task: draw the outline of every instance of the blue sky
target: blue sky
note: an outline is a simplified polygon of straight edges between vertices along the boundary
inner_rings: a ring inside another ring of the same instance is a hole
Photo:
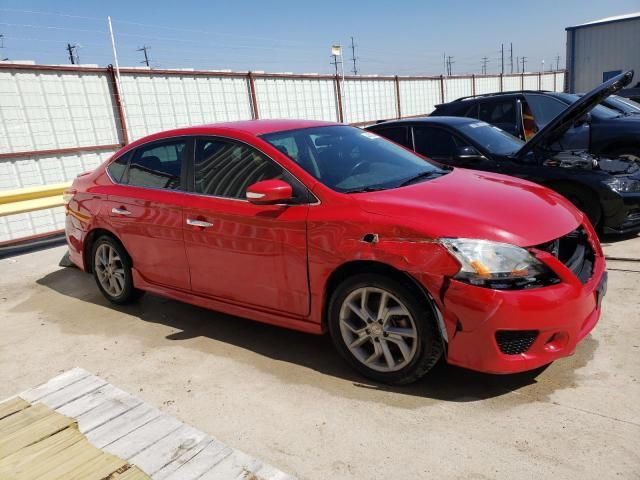
[[[81,63],[113,64],[106,20],[107,14],[112,16],[121,67],[139,65],[143,55],[137,48],[148,44],[153,67],[162,68],[193,68],[327,73],[332,71],[329,54],[331,43],[349,44],[351,36],[355,37],[359,71],[364,74],[443,74],[443,52],[454,57],[453,73],[480,73],[482,57],[489,57],[487,72],[500,72],[500,44],[504,42],[507,67],[509,42],[513,42],[515,57],[527,56],[526,71],[538,71],[544,58],[547,69],[557,54],[563,67],[565,52],[565,27],[608,16],[640,11],[640,0],[581,1],[577,0],[543,0],[527,2],[450,0],[446,1],[301,1],[192,1],[170,2],[130,0],[87,1],[0,0],[0,34],[4,35],[2,58],[35,60],[39,63],[67,63],[66,42],[78,44]],[[351,59],[350,51],[345,54],[346,61]],[[348,61],[347,72],[353,67]]]

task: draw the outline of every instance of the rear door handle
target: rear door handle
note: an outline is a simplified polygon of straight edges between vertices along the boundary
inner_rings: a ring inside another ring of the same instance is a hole
[[[213,225],[212,223],[200,220],[188,218],[186,221],[187,225],[205,228],[212,227]]]
[[[113,214],[120,215],[124,215],[126,216],[131,215],[131,212],[125,209],[121,208],[117,208],[113,207],[111,211]]]

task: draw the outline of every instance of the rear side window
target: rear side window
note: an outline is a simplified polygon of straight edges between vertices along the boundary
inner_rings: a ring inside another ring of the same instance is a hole
[[[283,179],[284,175],[283,169],[260,152],[244,144],[224,139],[207,139],[198,139],[196,146],[196,152],[194,173],[195,177],[195,192],[220,197],[239,199],[246,199],[246,188],[259,181],[271,179]]]
[[[500,126],[505,124],[514,125],[516,124],[516,115],[515,100],[507,100],[505,101],[500,101],[484,102],[480,104],[479,111],[479,119],[491,124]]]
[[[390,127],[377,129],[373,129],[372,131],[394,142],[407,147],[411,148],[410,142],[408,137],[408,133],[409,129],[405,126],[401,126],[399,127]]]
[[[107,166],[107,170],[110,177],[115,183],[123,183],[123,178],[127,168],[132,151],[129,151],[111,163]]]
[[[133,186],[174,190],[180,189],[180,183],[182,164],[182,159],[186,150],[186,140],[178,140],[169,142],[155,143],[149,146],[139,148],[134,155],[126,175],[126,184]]]

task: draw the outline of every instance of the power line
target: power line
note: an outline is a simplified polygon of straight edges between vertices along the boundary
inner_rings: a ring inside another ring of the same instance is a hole
[[[351,43],[352,57],[351,59],[353,63],[353,67],[352,71],[354,75],[358,75],[357,65],[356,62],[357,58],[355,54],[355,47],[354,38],[352,35],[351,39]]]
[[[139,63],[144,63],[148,68],[150,65],[150,61],[148,55],[148,49],[150,49],[150,47],[145,45],[144,45],[136,50],[137,51],[142,51],[144,55],[144,60],[143,60]]]

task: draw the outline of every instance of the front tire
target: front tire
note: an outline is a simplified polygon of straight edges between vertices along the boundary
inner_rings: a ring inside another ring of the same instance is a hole
[[[127,253],[121,245],[110,236],[100,236],[93,245],[92,254],[92,266],[94,278],[102,294],[111,302],[117,304],[124,304],[132,302],[138,299],[144,292],[134,287],[131,266],[131,261]]]
[[[363,375],[378,382],[392,384],[406,384],[414,382],[426,374],[436,363],[443,353],[443,347],[436,321],[427,300],[410,286],[379,274],[358,274],[344,281],[332,295],[328,311],[328,325],[332,339],[339,353],[357,370]]]

